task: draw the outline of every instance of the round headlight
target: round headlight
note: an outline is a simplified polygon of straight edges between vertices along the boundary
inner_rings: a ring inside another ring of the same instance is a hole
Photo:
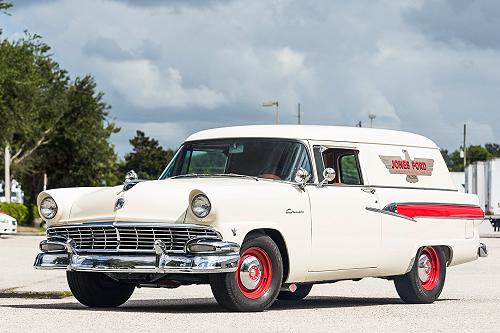
[[[40,213],[44,219],[52,219],[57,213],[58,209],[57,205],[55,201],[52,197],[45,197],[47,198],[43,199],[40,205]]]
[[[192,200],[191,205],[191,209],[194,215],[198,217],[199,218],[203,218],[207,216],[210,212],[211,208],[211,204],[207,196],[206,196],[202,194],[197,194]]]

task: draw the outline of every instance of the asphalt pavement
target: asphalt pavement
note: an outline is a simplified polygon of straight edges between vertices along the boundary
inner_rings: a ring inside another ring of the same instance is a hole
[[[307,299],[296,302],[277,301],[270,309],[262,313],[229,313],[220,308],[212,297],[209,286],[190,286],[173,289],[137,289],[131,299],[121,307],[107,310],[86,308],[78,303],[68,292],[64,271],[40,271],[32,269],[33,259],[38,251],[37,246],[42,237],[28,236],[5,236],[0,239],[0,332],[51,332],[55,331],[88,332],[161,332],[267,332],[282,331],[305,332],[356,332],[360,331],[409,332],[433,332],[438,331],[453,332],[500,332],[500,238],[482,240],[489,246],[490,256],[467,264],[449,268],[444,289],[439,301],[428,305],[407,305],[400,301],[392,282],[381,279],[364,279],[358,282],[344,281],[333,284],[315,285]]]

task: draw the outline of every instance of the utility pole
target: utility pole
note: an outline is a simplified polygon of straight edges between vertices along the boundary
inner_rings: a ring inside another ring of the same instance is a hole
[[[298,103],[298,116],[297,114],[298,120],[298,125],[301,125],[301,105],[302,104]]]
[[[10,146],[7,144],[4,151],[5,165],[5,176],[4,189],[6,202],[9,203],[11,202],[11,186],[10,165]]]
[[[466,168],[466,150],[467,152],[466,143],[466,124],[464,124],[463,131],[463,156],[464,172]]]

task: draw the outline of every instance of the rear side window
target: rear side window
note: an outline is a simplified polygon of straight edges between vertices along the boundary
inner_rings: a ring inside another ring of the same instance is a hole
[[[328,183],[334,185],[336,184],[341,185],[343,184],[348,185],[363,185],[363,179],[358,158],[358,150],[342,148],[332,148],[321,146],[314,146],[313,149],[316,166],[318,175],[318,179],[322,180],[323,178],[322,173],[325,168],[333,168],[336,173],[335,179]]]
[[[339,160],[340,176],[342,184],[355,185],[361,185],[361,179],[358,166],[357,159],[355,154],[349,154],[340,156]]]

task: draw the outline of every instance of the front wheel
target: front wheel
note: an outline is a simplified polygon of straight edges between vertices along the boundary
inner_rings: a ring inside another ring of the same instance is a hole
[[[116,307],[126,302],[132,294],[135,288],[133,284],[120,283],[112,279],[103,273],[91,272],[81,272],[67,271],[67,278],[68,284],[72,293],[79,302],[84,305],[90,307]]]
[[[428,246],[420,249],[417,253],[415,262],[411,270],[407,274],[395,277],[394,281],[396,289],[401,299],[407,303],[433,303],[440,295],[444,286],[446,271],[446,257],[444,251],[441,247],[434,247]]]
[[[283,276],[283,265],[281,255],[279,249],[273,240],[269,237],[265,235],[255,235],[248,238],[242,245],[239,264],[236,272],[232,273],[214,274],[210,274],[210,283],[213,294],[219,304],[223,307],[231,311],[262,311],[268,308],[275,300],[280,290]]]

